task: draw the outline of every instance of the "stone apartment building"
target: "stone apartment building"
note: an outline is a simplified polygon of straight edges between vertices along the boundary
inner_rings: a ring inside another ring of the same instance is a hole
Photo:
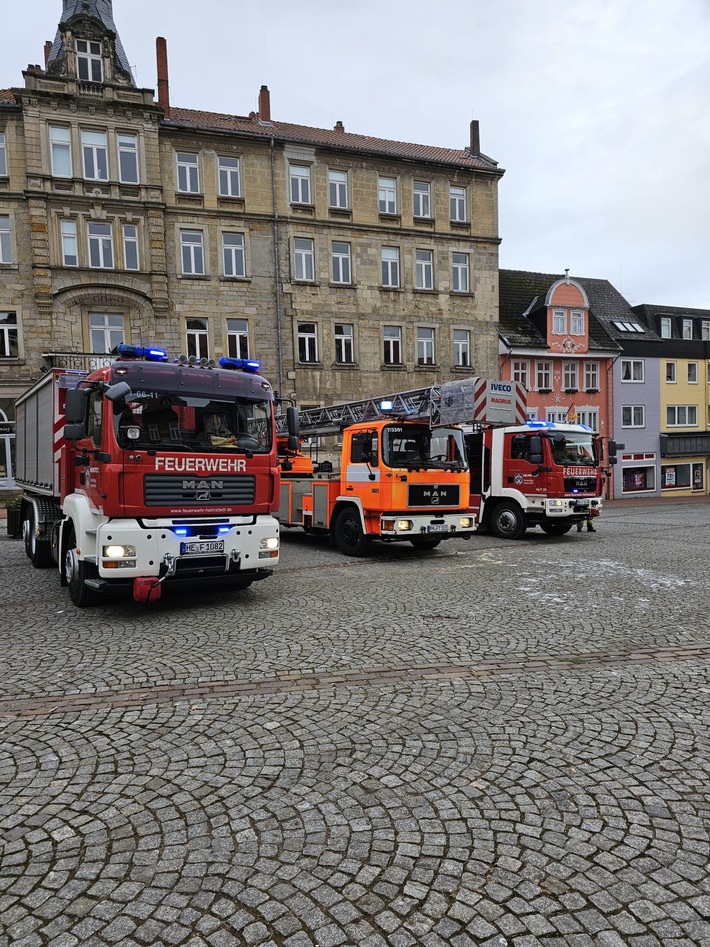
[[[328,130],[272,120],[269,88],[260,87],[258,112],[244,116],[178,108],[171,105],[165,40],[157,40],[157,92],[135,86],[108,0],[64,0],[55,40],[45,44],[44,63],[24,70],[24,86],[0,89],[0,423],[13,420],[13,399],[52,364],[86,369],[100,362],[119,341],[153,344],[201,358],[241,355],[259,359],[279,394],[303,405],[334,403],[373,394],[411,389],[465,374],[497,375],[498,333],[498,183],[504,171],[480,150],[478,122],[471,122],[469,145],[459,150],[385,140],[347,132],[341,122]]]

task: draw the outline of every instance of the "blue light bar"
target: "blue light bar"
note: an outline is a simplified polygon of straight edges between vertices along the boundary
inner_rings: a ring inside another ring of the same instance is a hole
[[[550,422],[545,420],[535,419],[527,419],[526,423],[528,427],[541,428],[549,428],[554,427],[554,422]]]
[[[220,526],[222,527],[218,527],[218,533],[222,534],[223,533],[227,533],[230,531],[231,527],[227,526]]]
[[[245,360],[243,368],[246,371],[252,373],[258,373],[260,369],[260,362],[257,360]]]
[[[222,357],[219,361],[219,367],[231,370],[240,370],[252,373],[258,373],[260,369],[260,362],[257,360],[237,358],[238,357]]]
[[[174,531],[176,535],[183,536],[187,536],[189,531],[185,528],[178,528]]]
[[[167,352],[160,348],[139,346],[121,343],[114,350],[115,354],[120,358],[129,359],[144,359],[154,361],[167,361]]]
[[[393,410],[394,406],[393,402],[390,400],[382,400],[379,405],[379,409],[384,412],[391,411]]]

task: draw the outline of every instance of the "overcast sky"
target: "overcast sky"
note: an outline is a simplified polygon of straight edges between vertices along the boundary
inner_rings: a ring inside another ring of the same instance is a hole
[[[470,120],[480,121],[481,150],[506,170],[500,184],[500,267],[609,279],[630,302],[710,308],[710,0],[436,0],[348,0],[113,0],[114,19],[139,86],[156,87],[155,37],[167,38],[171,105],[246,115],[256,109],[259,86],[269,85],[272,119],[327,128],[340,119],[348,132],[460,149],[468,145]],[[29,0],[0,17],[0,88],[22,85],[21,71],[30,63],[43,63],[43,42],[54,37],[62,9],[62,0]]]

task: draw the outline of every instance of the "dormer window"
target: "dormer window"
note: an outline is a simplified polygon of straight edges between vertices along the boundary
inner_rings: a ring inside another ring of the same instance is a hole
[[[570,334],[575,335],[584,335],[585,331],[584,322],[584,314],[582,311],[572,310],[570,314]]]
[[[79,79],[83,81],[99,83],[103,81],[103,69],[101,44],[100,42],[77,39],[76,44],[77,66],[77,75]]]

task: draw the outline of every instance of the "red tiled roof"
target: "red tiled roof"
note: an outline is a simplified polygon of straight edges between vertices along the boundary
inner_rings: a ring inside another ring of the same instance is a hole
[[[10,104],[17,104],[14,96],[11,89],[0,89],[0,102],[6,102]]]
[[[450,149],[377,138],[336,130],[324,129],[281,122],[262,123],[255,118],[171,107],[169,118],[164,123],[190,128],[228,132],[269,138],[273,136],[278,139],[351,151],[366,152],[396,158],[463,166],[472,170],[479,169],[503,173],[494,161],[482,155],[474,156],[466,150]]]

